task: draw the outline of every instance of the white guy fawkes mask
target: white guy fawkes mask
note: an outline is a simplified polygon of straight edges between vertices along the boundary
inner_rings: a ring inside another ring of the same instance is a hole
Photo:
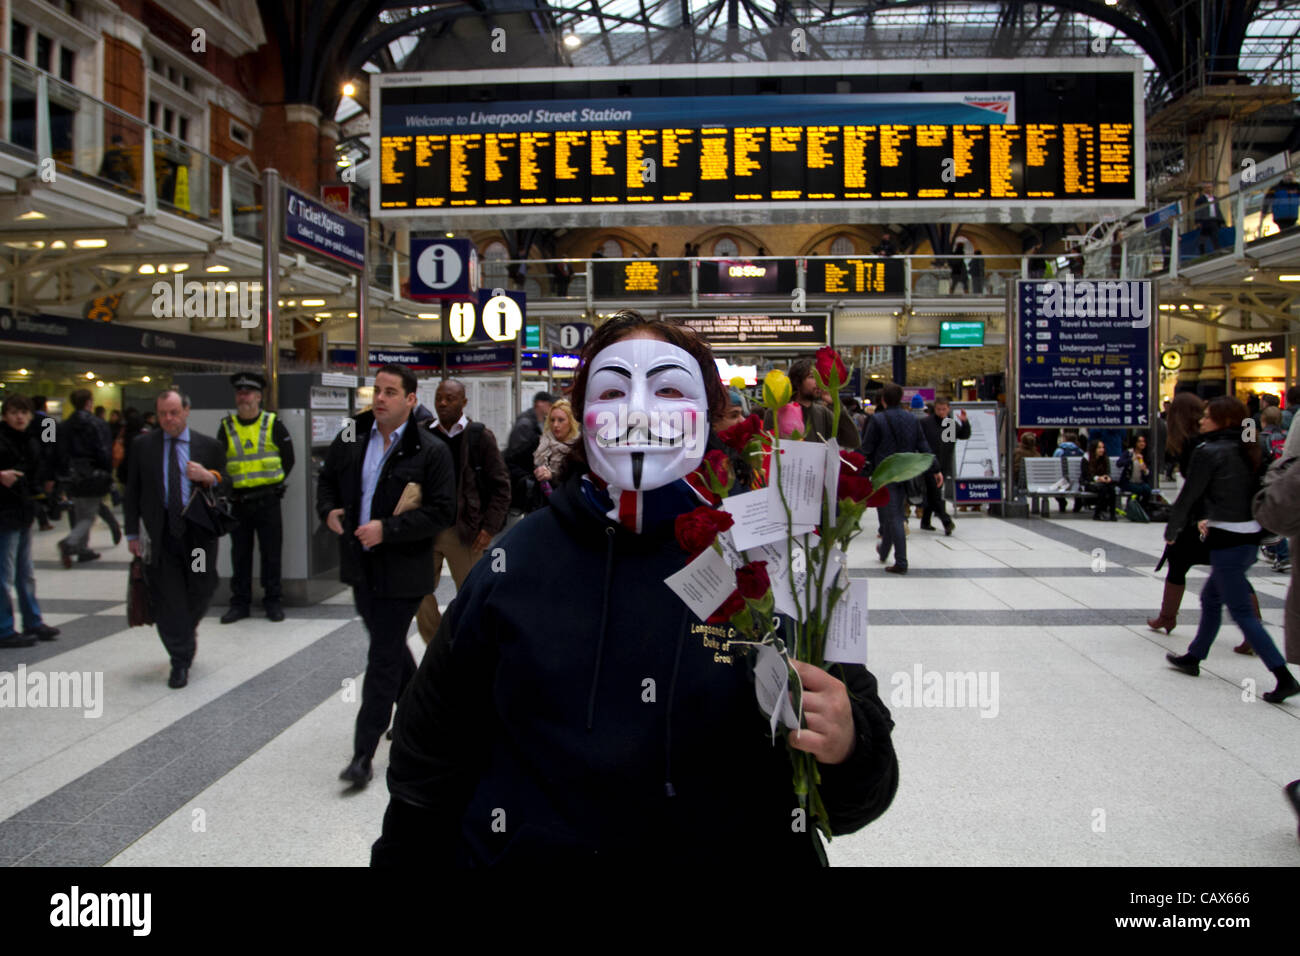
[[[644,492],[665,486],[695,470],[705,453],[709,425],[707,393],[698,362],[688,351],[657,339],[631,338],[611,344],[593,357],[587,383],[584,416],[584,441],[589,463],[594,473],[616,489]]]

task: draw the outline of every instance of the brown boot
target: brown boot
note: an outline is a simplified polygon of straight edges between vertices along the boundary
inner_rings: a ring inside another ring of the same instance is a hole
[[[1177,621],[1177,614],[1186,586],[1175,585],[1166,581],[1159,615],[1154,619],[1147,619],[1148,626],[1153,630],[1165,629],[1167,634],[1171,632]]]

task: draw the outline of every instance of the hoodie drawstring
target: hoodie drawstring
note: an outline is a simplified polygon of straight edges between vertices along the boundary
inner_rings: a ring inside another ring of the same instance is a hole
[[[681,655],[685,640],[688,622],[688,611],[684,607],[670,683],[667,705],[665,737],[665,795],[670,798],[675,796],[675,789],[671,780],[671,725],[673,705]]]
[[[606,527],[607,541],[607,554],[602,599],[599,635],[594,669],[587,710],[587,731],[593,730],[595,700],[605,639],[609,605],[609,597],[611,582],[615,532],[614,527]]]

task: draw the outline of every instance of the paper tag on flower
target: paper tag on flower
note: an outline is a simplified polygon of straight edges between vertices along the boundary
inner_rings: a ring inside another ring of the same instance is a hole
[[[846,587],[848,580],[848,563],[846,554],[839,547],[835,547],[831,550],[828,560],[823,586],[823,592],[827,593],[836,585],[838,577],[840,588]]]
[[[754,667],[756,697],[763,713],[769,717],[770,733],[775,734],[777,723],[783,723],[789,729],[798,729],[798,720],[789,697],[789,674],[786,662],[771,645],[762,645],[759,649]]]
[[[683,600],[700,621],[704,621],[720,607],[736,588],[736,580],[734,571],[725,558],[710,546],[682,569],[664,580],[667,586]]]
[[[868,589],[868,579],[854,579],[833,609],[827,631],[824,652],[825,661],[865,665],[867,661]]]
[[[722,501],[721,508],[731,514],[735,522],[730,532],[734,546],[739,550],[745,551],[763,544],[782,539],[786,536],[787,526],[785,514],[778,501],[775,508],[771,507],[771,499],[767,488],[729,496]]]
[[[829,508],[829,517],[828,526],[833,529],[837,522],[838,496],[838,483],[841,464],[839,447],[835,438],[831,438],[826,441],[825,452],[826,458],[824,480],[824,492]]]
[[[772,510],[784,517],[781,498],[783,492],[795,525],[817,524],[822,518],[822,501],[826,464],[825,447],[822,443],[793,441],[780,444],[780,489],[774,479],[768,487]],[[771,475],[775,476],[777,468],[774,464]]]
[[[730,530],[718,533],[717,540],[722,550],[724,558],[733,570],[739,570],[746,562],[734,544]]]

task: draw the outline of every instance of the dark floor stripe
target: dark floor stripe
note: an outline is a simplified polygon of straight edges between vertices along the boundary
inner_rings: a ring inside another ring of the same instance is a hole
[[[0,864],[102,866],[321,703],[364,668],[367,642],[364,626],[358,621],[344,624],[308,646],[11,817],[0,823]],[[345,760],[351,741],[340,740],[340,757]]]
[[[1004,519],[1007,523],[1025,528],[1046,538],[1076,547],[1081,551],[1090,553],[1097,548],[1103,548],[1108,562],[1129,567],[1148,567],[1153,568],[1158,558],[1146,552],[1127,547],[1108,540],[1095,534],[1072,527],[1066,527],[1063,522],[1040,518],[1023,519]],[[1161,525],[1155,524],[1150,526],[1153,546],[1158,546],[1157,554],[1163,549]],[[1089,530],[1105,531],[1106,523],[1093,523],[1097,525]],[[1072,524],[1084,524],[1081,520]]]
[[[931,568],[919,567],[914,563],[909,564],[908,577],[961,579],[988,578],[1091,577],[1098,573],[1093,571],[1088,563],[1091,559],[1086,555],[1081,555],[1081,566],[1022,568],[1006,566],[971,568]],[[850,568],[850,577],[886,577],[883,564],[861,568]],[[1116,565],[1108,565],[1105,575],[1119,577],[1142,577],[1138,572]]]

